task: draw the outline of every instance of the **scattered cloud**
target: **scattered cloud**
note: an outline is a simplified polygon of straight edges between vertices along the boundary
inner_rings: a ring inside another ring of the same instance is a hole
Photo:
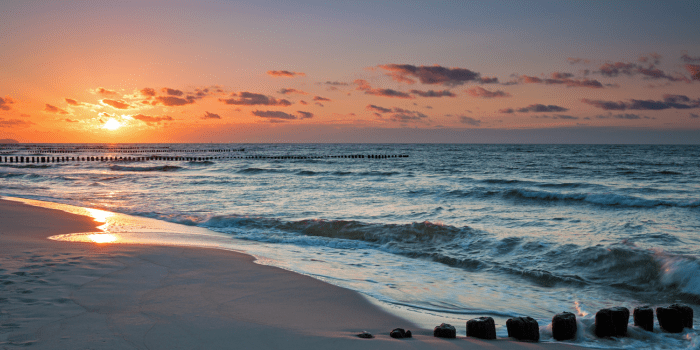
[[[335,81],[327,81],[324,83],[322,83],[326,85],[339,86],[347,86],[351,84],[343,82]]]
[[[69,112],[55,106],[49,104],[45,104],[45,106],[44,111],[52,113],[63,114],[69,114]]]
[[[172,121],[173,119],[172,117],[168,116],[150,116],[140,114],[132,116],[132,118],[143,122],[150,126],[154,124],[160,124],[160,122],[168,121]]]
[[[239,98],[220,99],[218,100],[230,105],[256,105],[279,106],[290,106],[292,103],[285,99],[276,99],[272,97],[261,94],[254,93],[248,92],[242,92],[239,94],[233,94],[231,95]]]
[[[514,113],[516,111],[512,108],[507,108],[503,109],[499,109],[498,111],[499,113],[510,114]]]
[[[106,89],[102,87],[98,87],[95,91],[97,93],[106,96],[111,96],[119,94],[115,91]]]
[[[660,63],[662,56],[657,53],[653,52],[655,53],[651,53],[647,56],[640,56],[637,61],[644,63],[648,63],[656,65],[660,64]]]
[[[393,109],[386,108],[374,105],[367,105],[365,109],[376,112],[374,114],[379,118],[383,118],[385,114],[389,114],[388,117],[390,121],[403,123],[419,121],[424,123],[428,116],[420,112],[403,109],[398,107],[394,107]]]
[[[500,90],[490,91],[480,87],[473,87],[464,91],[468,94],[474,97],[487,98],[496,98],[511,97],[510,94]]]
[[[155,89],[151,88],[144,88],[140,90],[139,89],[140,94],[146,97],[153,97],[157,94],[156,93]]]
[[[386,97],[395,98],[410,99],[414,97],[407,93],[391,89],[382,89],[372,88],[366,80],[359,79],[354,81],[358,86],[356,90],[362,91],[366,94]]]
[[[314,116],[314,114],[310,112],[300,111],[298,111],[296,112],[300,114],[300,119],[306,119],[313,118]]]
[[[298,118],[291,114],[286,113],[281,111],[263,111],[257,110],[252,112],[253,115],[259,117],[268,119],[271,122],[284,122],[290,120],[294,120]]]
[[[78,106],[82,105],[81,103],[73,99],[65,98],[65,102],[69,104],[70,105],[74,106]]]
[[[585,79],[570,79],[573,75],[569,73],[564,73],[556,72],[551,74],[551,78],[542,78],[524,75],[518,78],[521,83],[531,84],[562,85],[569,87],[603,88],[605,86],[597,80]]]
[[[629,102],[582,99],[581,102],[606,110],[653,110],[676,109],[683,109],[700,108],[700,99],[693,100],[684,95],[675,95],[665,94],[662,101],[650,100],[641,100],[631,99]]]
[[[304,105],[308,105],[308,103],[306,101],[302,100],[301,101],[300,99],[299,104]]]
[[[16,101],[10,97],[8,96],[3,97],[5,98],[0,97],[0,110],[4,110],[6,111],[11,109],[10,105],[15,103]]]
[[[269,70],[271,71],[267,71],[267,74],[274,77],[292,77],[303,76],[307,75],[305,73],[297,72],[293,72],[285,70]]]
[[[597,115],[596,118],[599,119],[615,119],[630,120],[649,119],[649,117],[643,117],[637,114],[626,113],[622,114],[612,114],[610,113],[606,115]]]
[[[435,97],[456,97],[456,95],[450,91],[448,90],[437,91],[431,90],[426,91],[418,90],[410,90],[411,93],[422,97],[426,97],[430,98]]]
[[[175,89],[165,87],[160,90],[170,96],[181,96],[185,93],[183,91]]]
[[[570,57],[566,60],[571,64],[575,64],[582,63],[586,64],[590,63],[590,60],[586,59]]]
[[[9,119],[9,120],[2,118],[0,118],[0,127],[21,128],[29,127],[29,126],[34,124],[33,122],[19,119]]]
[[[101,102],[110,106],[117,109],[127,109],[132,107],[129,104],[124,101],[120,101],[108,99],[102,99]]]
[[[386,74],[396,81],[411,84],[415,83],[417,78],[422,84],[436,84],[453,86],[456,85],[461,85],[467,82],[479,80],[479,73],[463,68],[448,68],[437,65],[431,66],[418,66],[406,64],[388,64],[386,65],[379,65],[378,67],[390,72]]]
[[[700,80],[700,65],[686,64],[685,67],[687,71],[691,74],[691,79],[696,80]]]
[[[672,76],[657,68],[653,65],[658,63],[658,58],[648,58],[647,56],[646,61],[639,60],[643,62],[653,61],[655,64],[650,64],[646,67],[635,63],[618,62],[610,63],[606,63],[600,66],[597,72],[608,77],[618,77],[619,75],[634,76],[639,74],[651,79],[665,79],[671,81],[687,81],[687,78],[679,74]]]
[[[569,120],[577,120],[580,118],[575,116],[558,114],[556,115],[551,115],[553,116],[548,115],[534,116],[532,116],[532,118],[537,119],[550,119]]]
[[[380,113],[386,113],[391,112],[391,110],[390,108],[386,108],[370,104],[366,106],[366,109]]]
[[[295,94],[308,95],[308,93],[303,91],[291,88],[289,89],[284,88],[280,90],[279,89],[278,93],[286,95]]]
[[[76,123],[80,121],[78,120],[77,120],[66,118],[65,121],[71,123]]]
[[[459,121],[460,123],[479,127],[481,123],[481,120],[466,116],[462,115],[463,116],[459,116]]]
[[[700,115],[696,114],[690,113],[689,117],[692,118],[697,119],[695,118],[700,118]]]
[[[211,113],[207,111],[205,111],[205,115],[200,118],[203,119],[221,119],[221,116],[217,114]]]
[[[484,84],[499,83],[498,78],[494,77],[480,77],[479,80],[480,83]]]
[[[160,103],[161,103],[166,106],[181,106],[189,104],[193,104],[195,102],[195,98],[189,98],[190,96],[183,98],[172,96],[159,96],[155,99]]]
[[[566,108],[554,105],[532,104],[526,107],[516,109],[515,112],[527,113],[530,112],[536,112],[540,113],[545,112],[563,112],[569,110]],[[514,112],[512,108],[504,109],[498,111],[501,113],[512,113]]]
[[[313,101],[324,101],[328,102],[332,101],[330,99],[319,96],[315,96],[313,99]]]

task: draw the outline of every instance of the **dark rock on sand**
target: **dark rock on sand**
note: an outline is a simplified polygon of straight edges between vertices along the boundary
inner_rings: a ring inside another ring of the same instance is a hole
[[[357,334],[358,337],[368,339],[374,338],[374,336],[370,333],[366,331],[361,332],[363,333]]]
[[[612,308],[602,309],[596,313],[595,320],[595,334],[599,337],[621,337],[626,335],[627,331],[627,327],[629,320],[629,310],[624,307],[614,307]]]
[[[667,307],[658,307],[656,310],[657,317],[660,327],[670,333],[681,333],[684,328],[692,328],[693,316],[693,309],[686,305],[674,304]]]
[[[508,334],[508,336],[520,340],[531,341],[538,342],[540,337],[538,322],[534,319],[530,317],[515,317],[517,318],[508,319],[506,323]]]
[[[412,334],[410,330],[407,331],[401,328],[396,328],[390,332],[390,336],[393,338],[401,339],[402,338],[411,338]]]
[[[467,321],[466,326],[466,332],[468,337],[474,337],[482,339],[496,339],[495,323],[492,317],[480,317]]]
[[[456,331],[455,327],[449,324],[442,323],[441,325],[435,327],[434,330],[434,337],[449,338],[456,338]]]
[[[633,313],[634,325],[639,327],[649,332],[653,332],[653,325],[654,313],[652,308],[648,306],[642,306],[634,309]]]
[[[577,330],[576,317],[573,313],[567,312],[562,312],[554,316],[552,322],[552,331],[554,339],[560,341],[567,340],[575,338]]]

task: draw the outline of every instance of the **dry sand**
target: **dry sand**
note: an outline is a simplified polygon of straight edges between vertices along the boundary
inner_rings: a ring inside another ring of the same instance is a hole
[[[0,200],[0,349],[11,349],[22,347],[56,349],[575,349],[567,344],[517,342],[504,339],[485,341],[471,338],[441,339],[432,337],[432,330],[418,329],[409,322],[381,310],[357,293],[278,268],[254,264],[252,256],[223,250],[162,246],[57,242],[45,238],[57,234],[98,231],[92,219],[55,210],[35,207],[12,201]],[[395,327],[410,329],[415,334],[413,339],[394,340],[387,335]],[[364,330],[376,335],[375,339],[360,339],[354,335]]]

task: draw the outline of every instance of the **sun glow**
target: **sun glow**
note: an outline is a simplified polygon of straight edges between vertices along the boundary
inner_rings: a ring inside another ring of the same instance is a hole
[[[113,118],[109,118],[111,119],[108,119],[102,127],[102,128],[110,130],[115,130],[121,127],[122,125],[120,122]]]
[[[96,243],[109,243],[114,242],[118,239],[115,235],[109,234],[92,234],[87,237],[93,242]]]

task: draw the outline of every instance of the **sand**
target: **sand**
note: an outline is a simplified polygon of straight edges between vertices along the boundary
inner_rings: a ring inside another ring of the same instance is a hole
[[[577,347],[559,343],[526,343],[503,339],[489,341],[460,337],[450,340],[434,338],[430,329],[419,329],[409,322],[379,309],[358,293],[274,267],[255,264],[253,257],[235,252],[201,248],[142,245],[81,243],[52,241],[45,237],[60,234],[99,231],[91,218],[0,199],[0,350],[29,346],[36,349],[355,349],[573,349]],[[387,333],[398,327],[412,330],[414,339],[391,339]],[[354,335],[365,330],[375,335],[375,339],[360,339]]]

